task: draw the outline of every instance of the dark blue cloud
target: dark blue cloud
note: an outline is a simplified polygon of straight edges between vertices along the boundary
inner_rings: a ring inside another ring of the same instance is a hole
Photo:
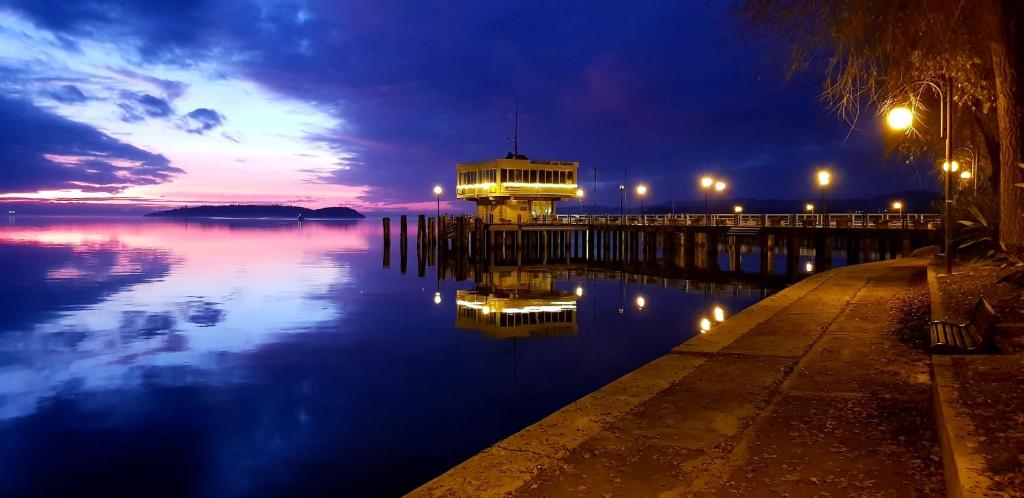
[[[519,101],[521,146],[530,157],[579,160],[588,174],[596,166],[601,186],[600,202],[614,205],[622,176],[657,184],[651,199],[696,198],[695,177],[708,170],[731,179],[730,196],[792,197],[814,195],[810,172],[825,163],[839,170],[836,195],[852,196],[928,186],[912,169],[887,163],[883,157],[880,128],[872,122],[853,132],[825,113],[817,98],[818,82],[807,78],[784,83],[778,48],[763,40],[748,40],[722,4],[681,2],[499,1],[454,3],[432,2],[246,2],[192,1],[187,3],[118,1],[60,0],[67,8],[28,1],[11,4],[42,26],[68,35],[130,38],[148,61],[189,66],[211,60],[284,95],[316,103],[337,113],[345,127],[309,138],[358,155],[319,181],[372,185],[377,202],[429,199],[425,186],[452,180],[454,162],[504,156],[514,102]]]
[[[76,86],[71,84],[65,84],[49,92],[49,96],[56,101],[69,104],[80,103],[87,101],[88,97]]]
[[[167,181],[174,175],[182,172],[161,155],[151,153],[120,141],[87,125],[69,120],[22,101],[0,96],[0,113],[4,118],[0,123],[0,192],[31,192],[42,189],[79,188],[88,191],[118,192],[128,186],[154,184]]]
[[[164,118],[173,115],[173,111],[170,105],[166,100],[146,94],[137,94],[129,92],[122,92],[121,98],[125,100],[116,103],[122,112],[121,116],[121,120],[129,123],[143,121],[149,117],[160,118]]]
[[[172,114],[173,112],[169,104],[165,100],[146,94],[148,95],[142,95],[137,98],[137,103],[145,114],[151,117],[166,117]]]
[[[182,117],[181,127],[190,133],[198,134],[202,134],[221,125],[224,120],[224,116],[214,110],[205,108],[197,108]]]

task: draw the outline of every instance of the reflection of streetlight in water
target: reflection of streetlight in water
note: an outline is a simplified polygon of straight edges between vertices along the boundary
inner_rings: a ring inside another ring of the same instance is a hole
[[[441,294],[440,292],[436,292],[435,291],[433,300],[434,304],[441,304],[442,300]]]
[[[582,297],[584,292],[582,286],[577,286],[575,290],[575,295],[578,297]]]
[[[812,261],[807,261],[805,265],[805,271],[808,273],[812,273],[814,270],[814,265]]]
[[[723,322],[725,319],[725,313],[724,309],[720,306],[715,306],[713,310],[713,317],[716,322]]]
[[[646,300],[644,296],[640,295],[638,297],[637,295],[635,302],[638,309],[641,310],[646,306]]]
[[[714,305],[710,312],[710,318],[707,316],[702,316],[699,321],[699,331],[701,334],[705,334],[710,331],[715,324],[718,323],[724,322],[726,318],[726,311],[721,305]]]

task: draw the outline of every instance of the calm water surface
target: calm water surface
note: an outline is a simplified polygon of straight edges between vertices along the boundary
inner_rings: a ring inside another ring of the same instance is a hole
[[[393,496],[406,492],[493,443],[662,354],[694,334],[699,320],[716,304],[731,314],[761,299],[765,291],[731,285],[705,286],[697,282],[648,280],[617,274],[493,271],[462,282],[438,278],[433,266],[417,277],[414,242],[407,275],[401,273],[396,241],[389,268],[383,268],[379,222],[206,221],[20,217],[0,222],[0,496]]]

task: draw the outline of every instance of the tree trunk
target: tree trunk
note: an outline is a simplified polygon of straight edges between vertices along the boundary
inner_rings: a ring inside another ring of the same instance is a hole
[[[1024,256],[1024,189],[1016,185],[1024,182],[1024,171],[1019,164],[1021,160],[1021,98],[1017,71],[1019,62],[1015,57],[1011,27],[1015,21],[1010,11],[1013,7],[1001,2],[992,2],[998,28],[993,31],[989,46],[996,88],[996,105],[1000,144],[999,153],[1000,241],[1011,255]]]

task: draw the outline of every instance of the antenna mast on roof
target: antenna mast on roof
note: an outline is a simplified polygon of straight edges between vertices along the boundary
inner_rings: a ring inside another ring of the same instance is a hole
[[[519,158],[518,149],[518,102],[516,99],[514,110],[514,135],[511,137],[507,137],[506,140],[512,142],[514,148],[513,153],[513,158]]]

